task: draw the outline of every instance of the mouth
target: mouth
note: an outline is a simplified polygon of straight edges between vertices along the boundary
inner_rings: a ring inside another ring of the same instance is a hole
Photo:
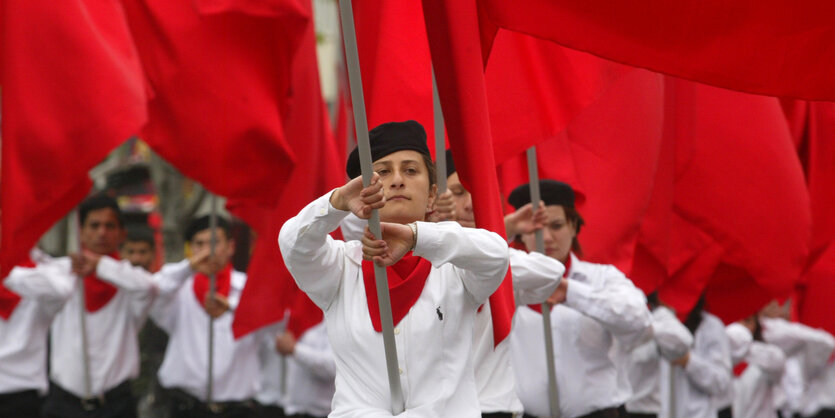
[[[397,195],[387,198],[387,201],[390,201],[411,200],[411,199],[403,195]]]

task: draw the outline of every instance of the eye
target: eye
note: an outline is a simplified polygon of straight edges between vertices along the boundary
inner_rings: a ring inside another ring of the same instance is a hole
[[[405,169],[408,174],[417,174],[418,172],[419,171],[415,168],[413,167],[409,167]]]
[[[389,169],[378,169],[380,170],[376,170],[378,174],[382,176],[383,175],[391,173]]]
[[[558,222],[554,222],[550,224],[550,228],[556,230],[557,230],[563,227],[564,225],[564,223]]]

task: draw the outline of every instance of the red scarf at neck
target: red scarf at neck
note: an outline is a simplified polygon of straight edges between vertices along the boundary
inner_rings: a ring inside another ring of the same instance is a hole
[[[563,275],[563,279],[567,278],[570,272],[572,261],[572,254],[570,253],[565,264],[565,270]],[[542,312],[542,307],[541,309],[542,304],[532,304],[527,306],[529,307],[529,308],[541,314]]]
[[[206,297],[209,291],[210,284],[210,280],[209,276],[199,272],[194,275],[193,288],[195,296],[200,306],[204,305]],[[223,269],[216,274],[216,293],[220,294],[228,298],[231,286],[231,276],[232,268],[231,264],[227,264]]]
[[[117,287],[109,283],[98,278],[95,270],[84,278],[85,300],[85,309],[89,312],[95,312],[102,308],[114,297],[118,290]],[[120,260],[119,252],[115,252],[108,255],[106,255],[116,260]]]
[[[387,272],[389,292],[391,300],[393,324],[397,325],[405,316],[420,296],[432,267],[429,261],[414,255],[410,252],[395,264],[386,268]],[[362,264],[362,271],[368,308],[374,330],[380,333],[382,329],[376,288],[373,262],[364,260]]]
[[[5,287],[2,281],[0,281],[0,316],[4,320],[8,320],[21,300],[21,297],[16,293]],[[29,257],[24,262],[18,265],[19,267],[34,268],[35,264]]]

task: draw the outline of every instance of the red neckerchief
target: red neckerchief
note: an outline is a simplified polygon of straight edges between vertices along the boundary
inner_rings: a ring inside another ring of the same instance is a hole
[[[403,258],[393,265],[386,268],[387,272],[389,292],[391,300],[393,322],[396,326],[409,311],[421,294],[432,267],[430,262],[409,252]],[[382,329],[376,288],[373,262],[362,260],[362,270],[368,308],[373,327],[379,333]]]
[[[0,281],[0,316],[5,320],[9,319],[22,298],[16,293],[5,287],[2,281]],[[24,262],[18,265],[19,267],[33,268],[36,266],[29,257]]]
[[[114,297],[118,290],[117,287],[109,283],[98,278],[95,270],[84,278],[85,302],[85,309],[89,312],[95,312],[104,307]],[[120,260],[119,252],[117,252],[107,255],[116,260]]]
[[[209,291],[210,283],[210,277],[200,272],[194,274],[193,286],[193,290],[196,298],[200,306],[204,305],[206,297]],[[227,266],[217,273],[215,282],[216,292],[228,298],[231,286],[231,276],[232,268],[231,264],[227,264]]]
[[[313,303],[307,295],[303,292],[299,292],[290,310],[287,329],[299,340],[305,332],[314,326],[323,321],[323,313],[321,309]]]
[[[733,369],[733,371],[734,375],[738,377],[742,375],[742,374],[746,369],[748,365],[747,362],[742,362],[738,363]]]
[[[563,276],[564,279],[568,277],[571,268],[572,260],[572,254],[570,253],[565,264],[565,270]],[[542,313],[541,304],[532,304],[527,306],[529,307],[529,308],[541,314]]]

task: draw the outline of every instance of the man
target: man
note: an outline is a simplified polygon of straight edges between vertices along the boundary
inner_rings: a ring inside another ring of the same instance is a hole
[[[160,294],[152,310],[151,317],[170,337],[163,362],[158,374],[161,385],[166,388],[172,401],[172,417],[251,417],[254,413],[252,400],[259,387],[258,333],[253,333],[237,340],[233,338],[232,323],[246,280],[246,274],[233,270],[230,262],[235,250],[228,221],[221,217],[217,218],[215,254],[211,252],[210,216],[204,216],[191,222],[186,231],[185,238],[193,255],[183,261],[165,265],[155,277]],[[208,393],[209,346],[208,329],[211,323],[214,332],[212,392]],[[211,278],[214,274],[216,282],[216,291],[213,298],[209,290]]]
[[[154,239],[153,230],[146,226],[128,228],[126,238],[121,248],[121,255],[123,259],[127,260],[134,266],[141,267],[147,271],[152,271],[155,255],[155,249],[156,247]]]
[[[546,255],[554,258],[566,265],[567,273],[549,299],[556,306],[550,311],[554,340],[554,353],[561,414],[567,418],[584,416],[614,417],[631,395],[626,375],[626,354],[649,330],[651,319],[644,295],[615,266],[590,263],[578,259],[580,245],[577,237],[584,222],[575,206],[575,193],[568,184],[552,180],[540,180],[540,189],[546,217],[543,232]],[[544,341],[540,309],[538,305],[518,307],[511,337],[511,361],[517,377],[517,391],[527,413],[540,416],[550,414],[547,393],[548,381],[543,350]],[[526,184],[518,187],[508,196],[508,200],[517,210],[531,202],[530,187]],[[529,251],[535,250],[534,232],[522,232],[518,237]]]
[[[131,392],[131,380],[138,376],[139,368],[139,349],[137,336],[147,316],[148,309],[153,300],[154,286],[151,274],[125,260],[120,261],[118,250],[126,234],[121,212],[115,200],[102,194],[86,199],[79,207],[81,253],[57,259],[55,273],[74,283],[74,292],[52,324],[50,346],[51,386],[44,408],[45,417],[136,417],[136,402]]]
[[[51,322],[73,291],[73,282],[66,277],[51,270],[55,268],[47,257],[34,249],[26,263],[13,269],[7,278],[0,283],[0,417],[35,417],[41,414],[42,398],[46,393],[48,387],[47,372],[47,336]],[[38,260],[37,267],[32,260]]]

